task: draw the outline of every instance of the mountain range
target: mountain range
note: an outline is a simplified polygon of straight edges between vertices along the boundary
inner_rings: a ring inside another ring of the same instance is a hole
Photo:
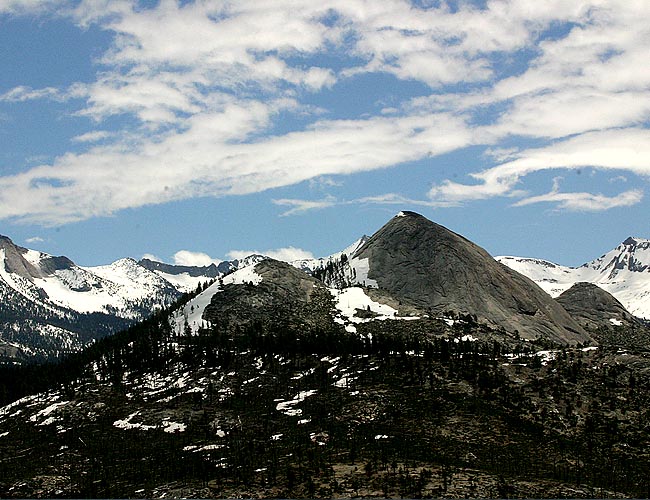
[[[577,268],[570,268],[539,259],[500,256],[494,259],[477,245],[413,212],[401,212],[371,237],[364,236],[342,251],[325,258],[300,260],[290,263],[296,268],[319,279],[334,292],[342,309],[356,309],[346,304],[357,301],[361,307],[380,310],[409,308],[412,315],[470,314],[488,325],[531,338],[542,336],[561,342],[585,342],[592,339],[559,302],[548,300],[547,294],[555,298],[579,282],[590,282],[610,293],[634,316],[650,319],[650,241],[630,237],[616,248],[597,259]],[[3,235],[0,239],[0,353],[13,360],[56,357],[74,351],[143,319],[159,308],[167,307],[186,293],[261,262],[266,257],[257,255],[203,267],[172,265],[147,259],[137,260],[126,258],[104,266],[80,267],[66,257],[57,257],[16,245]],[[189,327],[195,329],[203,322],[201,306],[187,314]],[[360,295],[359,285],[367,291]],[[528,278],[540,287],[532,286]]]
[[[131,327],[98,339],[54,363],[0,364],[0,498],[173,498],[359,498],[498,497],[546,498],[645,497],[649,494],[650,440],[647,427],[650,396],[650,333],[614,296],[592,283],[578,282],[554,299],[530,279],[504,265],[465,238],[413,212],[401,212],[371,236],[328,258],[292,264],[258,256],[222,267],[178,268],[160,263],[127,261],[131,273],[118,265],[97,273],[95,268],[77,268],[67,260],[4,244],[5,274],[19,291],[7,284],[9,303],[37,304],[52,326],[55,312],[71,324],[79,317],[121,318],[103,306],[92,313],[75,311],[69,298],[77,293],[116,308]],[[125,301],[112,285],[128,286],[124,275],[139,277],[140,286],[161,280],[174,292],[141,321],[135,321],[141,303]],[[632,272],[644,273],[636,256]]]
[[[568,267],[541,259],[503,256],[495,257],[498,261],[527,276],[553,297],[557,297],[578,282],[588,282],[596,285],[616,297],[630,313],[641,318],[650,319],[650,240],[639,238],[629,237],[615,248],[599,257],[578,267]]]

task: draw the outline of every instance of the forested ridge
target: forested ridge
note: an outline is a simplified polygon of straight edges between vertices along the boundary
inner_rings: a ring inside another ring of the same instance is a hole
[[[476,324],[471,316],[455,316],[453,320],[373,321],[357,325],[356,334],[331,321],[331,296],[317,294],[307,305],[276,310],[276,314],[251,322],[221,321],[200,330],[196,336],[180,335],[170,324],[175,309],[192,298],[189,294],[172,307],[55,365],[3,368],[4,401],[40,391],[0,413],[0,442],[4,457],[0,464],[0,497],[42,496],[129,497],[176,496],[213,497],[236,496],[295,497],[363,496],[446,497],[484,496],[573,497],[649,496],[650,361],[644,351],[615,346],[563,348],[521,341],[517,336]]]

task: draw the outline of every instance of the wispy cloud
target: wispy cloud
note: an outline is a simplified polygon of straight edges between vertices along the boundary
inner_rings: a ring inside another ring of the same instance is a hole
[[[42,238],[37,236],[33,236],[35,237],[32,237],[25,239],[25,242],[29,244],[40,243],[46,241]]]
[[[446,6],[425,8],[400,0],[367,3],[363,0],[199,2],[163,1],[148,9],[129,1],[83,0],[77,2],[34,0],[0,0],[0,11],[16,15],[59,15],[81,27],[96,26],[113,34],[112,46],[99,58],[96,80],[60,88],[19,86],[0,95],[0,101],[22,102],[37,99],[72,100],[76,115],[92,119],[94,128],[113,116],[129,117],[133,133],[112,135],[96,130],[74,138],[75,146],[87,148],[14,175],[0,177],[0,219],[56,225],[112,214],[123,209],[197,197],[247,194],[318,179],[365,172],[430,158],[471,146],[482,146],[491,151],[496,166],[470,174],[469,183],[449,178],[430,189],[428,200],[409,200],[394,194],[346,202],[446,206],[503,196],[532,198],[526,177],[536,171],[590,167],[647,175],[650,167],[647,122],[650,117],[650,39],[650,3],[618,0],[489,2],[482,8],[463,2],[453,11]],[[431,95],[397,103],[390,112],[346,120],[326,119],[305,98],[366,73],[383,73],[430,88]],[[286,216],[344,203],[326,198],[315,201],[280,199],[273,202],[287,208]],[[268,135],[282,115],[307,113],[307,125],[298,130]],[[543,147],[515,150],[503,142],[518,137],[539,140]],[[519,58],[523,67],[514,70],[502,69],[507,58]],[[570,200],[547,192],[548,201],[568,208]],[[543,34],[559,26],[567,31],[549,38]],[[338,59],[330,68],[322,56]]]
[[[433,200],[460,201],[482,199],[497,196],[520,196],[525,195],[516,188],[528,174],[547,170],[570,169],[576,170],[589,167],[614,171],[626,171],[642,176],[650,177],[650,130],[637,128],[635,129],[618,129],[588,133],[557,142],[547,147],[527,150],[519,152],[516,159],[479,173],[471,174],[478,184],[465,184],[448,181],[432,188],[429,194]],[[639,192],[635,190],[620,194],[620,199],[630,203],[634,200],[640,201]],[[544,195],[547,201],[558,200],[565,207],[568,202],[550,194]],[[603,202],[602,206],[607,208],[607,203]],[[519,206],[527,203],[515,203]]]
[[[137,147],[124,148],[121,144],[94,147],[86,153],[66,155],[50,166],[40,166],[17,175],[0,178],[0,217],[22,221],[56,225],[97,216],[109,215],[121,209],[200,196],[222,196],[232,194],[246,194],[298,183],[323,175],[348,174],[385,167],[450,151],[472,142],[462,119],[450,115],[401,117],[317,122],[311,129],[248,143],[240,141],[270,119],[275,103],[250,102],[245,105],[228,104],[223,110],[196,115],[186,120],[186,131],[169,133],[154,143],[147,141]]]
[[[272,200],[276,205],[293,207],[291,209],[282,213],[281,216],[299,215],[314,210],[318,210],[335,206],[350,205],[398,205],[402,207],[415,206],[434,208],[457,206],[458,203],[451,201],[441,201],[419,200],[406,197],[397,193],[386,193],[378,195],[369,196],[351,200],[338,200],[331,196],[321,200],[286,199]]]
[[[334,206],[340,203],[334,197],[330,196],[320,200],[285,199],[274,199],[273,203],[280,206],[291,207],[290,209],[282,213],[281,216],[286,216],[302,214],[309,211],[322,209]]]
[[[69,2],[62,0],[0,0],[0,13],[16,15],[37,14],[50,13],[56,10],[66,10],[69,6]]]
[[[11,102],[21,102],[42,99],[64,100],[64,96],[59,89],[48,87],[40,89],[34,89],[24,86],[18,86],[0,95],[0,101]]]
[[[539,203],[555,203],[557,210],[582,211],[602,211],[620,207],[628,207],[639,203],[643,197],[643,191],[639,190],[629,190],[612,197],[608,197],[601,194],[596,194],[581,192],[564,193],[556,191],[552,191],[546,194],[535,196],[518,201],[514,206],[524,206]]]
[[[92,143],[100,141],[106,139],[111,138],[114,134],[110,132],[106,131],[93,131],[91,132],[85,133],[75,137],[71,140],[74,142],[83,143]]]

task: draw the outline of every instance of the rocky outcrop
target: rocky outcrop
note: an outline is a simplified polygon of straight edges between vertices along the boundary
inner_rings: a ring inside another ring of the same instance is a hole
[[[311,326],[331,326],[333,321],[330,312],[332,305],[332,296],[321,282],[289,264],[271,259],[267,259],[255,265],[254,271],[262,280],[258,283],[225,284],[213,297],[203,313],[203,318],[216,327],[246,326],[254,323],[271,324],[299,323]]]
[[[592,283],[581,282],[575,284],[556,299],[564,308],[568,312],[582,325],[588,329],[609,328],[616,326],[640,326],[641,322],[631,315],[618,300],[609,293]]]
[[[476,316],[479,321],[512,333],[517,332],[524,338],[532,339],[545,338],[561,344],[574,344],[594,340],[569,315],[563,308],[528,278],[496,262],[485,250],[463,237],[413,212],[401,212],[378,231],[352,258],[361,260],[368,259],[368,278],[394,296],[435,313],[449,311]]]

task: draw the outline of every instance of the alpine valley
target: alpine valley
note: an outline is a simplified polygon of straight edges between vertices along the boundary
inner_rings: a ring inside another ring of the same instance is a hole
[[[285,263],[259,255],[202,267],[175,266],[149,260],[123,259],[103,267],[78,267],[71,260],[20,247],[0,236],[0,457],[0,497],[170,498],[253,497],[261,498],[332,497],[514,497],[541,498],[650,497],[650,272],[650,241],[631,237],[602,257],[575,269],[537,259],[493,256],[465,238],[413,212],[400,212],[371,237],[362,237],[347,249],[326,258]]]

